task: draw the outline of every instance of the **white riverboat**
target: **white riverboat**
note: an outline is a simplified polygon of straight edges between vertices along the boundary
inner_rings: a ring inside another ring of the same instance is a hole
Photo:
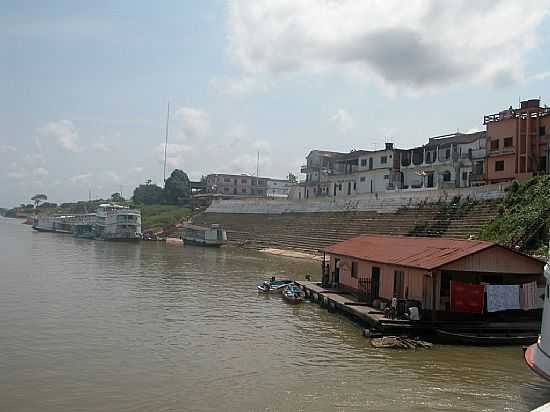
[[[130,207],[109,203],[99,205],[96,211],[95,234],[96,238],[106,240],[136,240],[140,239],[142,235],[141,220],[141,213],[139,210],[128,208]]]
[[[544,301],[543,314],[541,330],[537,343],[533,344],[527,348],[524,354],[526,362],[530,368],[542,377],[550,381],[550,266],[548,262],[544,269],[544,274],[546,282]]]
[[[221,246],[227,242],[227,236],[226,231],[222,229],[219,225],[215,224],[208,226],[201,226],[188,224],[183,227],[181,238],[185,243],[187,243],[205,246]]]

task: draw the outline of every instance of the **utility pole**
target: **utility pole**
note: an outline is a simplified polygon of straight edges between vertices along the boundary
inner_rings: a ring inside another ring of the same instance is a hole
[[[257,166],[256,175],[258,179],[259,176],[259,159],[260,153],[258,150],[257,155]]]
[[[163,178],[164,184],[166,181],[166,168],[167,152],[168,132],[169,122],[170,106],[170,102],[168,102],[167,114],[166,123],[165,145],[164,150],[164,161],[163,174]]]

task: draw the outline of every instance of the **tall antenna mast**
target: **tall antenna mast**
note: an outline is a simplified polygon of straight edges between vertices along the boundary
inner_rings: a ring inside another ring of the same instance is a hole
[[[166,181],[166,169],[167,151],[168,131],[169,124],[170,104],[168,101],[167,115],[166,122],[165,147],[164,148],[164,163],[163,174],[163,178],[164,184]]]
[[[256,175],[258,179],[259,176],[259,156],[260,154],[258,150],[257,155],[257,166]]]

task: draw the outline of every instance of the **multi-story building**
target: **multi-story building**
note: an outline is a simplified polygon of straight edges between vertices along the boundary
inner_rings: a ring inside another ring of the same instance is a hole
[[[280,179],[274,179],[263,177],[259,177],[243,174],[239,175],[229,174],[209,174],[206,179],[207,192],[225,195],[239,196],[272,197],[283,197],[288,195],[288,181]]]
[[[429,138],[428,144],[402,152],[400,169],[402,180],[401,189],[442,188],[466,187],[484,184],[484,167],[486,136],[485,131],[467,134],[457,133]]]
[[[372,151],[358,150],[347,153],[313,150],[307,156],[307,164],[301,167],[301,172],[306,174],[306,179],[297,187],[299,199],[322,196],[339,197],[365,193],[370,193],[391,190],[400,184],[399,163],[400,150],[394,148],[392,143],[386,143],[385,149]]]
[[[550,169],[549,165],[550,121],[550,107],[541,107],[539,98],[520,102],[520,108],[515,109],[511,107],[496,114],[484,116],[484,123],[487,129],[487,157],[486,166],[488,183],[494,183],[518,179],[524,179],[540,173],[548,173]]]

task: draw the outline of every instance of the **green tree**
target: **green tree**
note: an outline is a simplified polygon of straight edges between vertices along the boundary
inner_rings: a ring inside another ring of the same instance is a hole
[[[44,194],[35,194],[31,199],[34,203],[34,207],[36,208],[42,201],[46,201],[47,200],[47,196]]]
[[[287,178],[289,183],[297,183],[297,179],[296,175],[295,175],[291,172],[290,171]]]
[[[164,192],[162,188],[154,184],[148,183],[139,185],[134,191],[133,194],[133,202],[149,205],[154,204],[159,204],[163,202]]]
[[[119,192],[118,192],[111,194],[110,200],[115,203],[121,203],[125,202],[125,200]]]
[[[189,179],[186,173],[179,169],[175,169],[165,183],[164,191],[165,199],[168,204],[181,205],[189,205],[191,202],[191,187]]]

